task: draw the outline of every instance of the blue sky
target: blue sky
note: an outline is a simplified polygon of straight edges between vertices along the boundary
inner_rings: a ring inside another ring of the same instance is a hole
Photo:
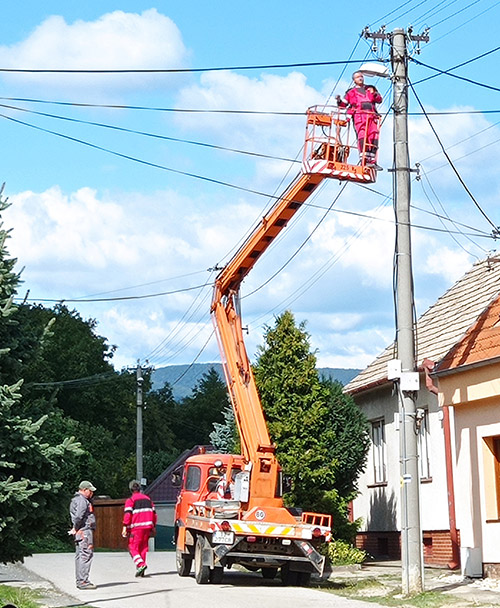
[[[99,302],[67,302],[85,317],[98,320],[98,332],[118,347],[114,360],[117,368],[147,358],[156,366],[220,360],[209,316],[213,267],[223,264],[269,203],[269,198],[245,192],[247,188],[271,195],[284,190],[299,168],[285,159],[296,159],[303,143],[304,117],[278,113],[303,113],[308,106],[323,103],[349,86],[350,75],[362,61],[389,58],[387,44],[374,53],[369,43],[358,36],[364,27],[413,28],[417,34],[430,25],[430,39],[413,58],[443,71],[497,48],[500,1],[460,0],[358,3],[357,11],[297,2],[146,3],[137,1],[76,3],[27,1],[6,4],[0,28],[0,68],[97,70],[229,68],[225,70],[168,74],[45,74],[0,72],[2,172],[11,206],[4,214],[5,226],[13,228],[9,248],[23,269],[21,295],[51,305],[54,300],[137,297]],[[365,367],[394,337],[392,270],[394,235],[390,172],[383,171],[373,192],[350,184],[344,191],[331,179],[263,257],[243,285],[243,318],[249,329],[247,344],[252,358],[262,339],[263,327],[287,307],[306,324],[321,367]],[[412,187],[413,245],[417,314],[421,314],[478,259],[497,248],[490,231],[500,223],[498,170],[500,105],[497,51],[457,69],[454,74],[494,87],[485,87],[444,75],[417,84],[435,72],[411,60],[410,79],[448,153],[488,219],[477,208],[451,170],[424,116],[412,114],[409,122],[412,166],[419,162],[424,174]],[[389,112],[381,137],[380,165],[392,165],[392,126]],[[351,57],[360,63],[302,67],[242,70],[235,67],[318,62],[344,62]],[[385,99],[380,111],[388,112],[392,94],[389,81],[376,82]],[[258,111],[271,114],[187,113],[186,109]],[[312,232],[307,244],[272,281],[261,287],[297,250]],[[435,214],[446,215],[469,228],[442,221]],[[328,206],[340,194],[331,212],[320,222]],[[410,112],[421,111],[412,95]],[[268,158],[239,153],[235,150],[272,156]]]

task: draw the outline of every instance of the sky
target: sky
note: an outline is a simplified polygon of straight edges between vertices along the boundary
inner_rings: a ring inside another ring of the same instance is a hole
[[[50,307],[61,301],[84,318],[97,320],[97,332],[116,347],[113,362],[117,369],[146,361],[153,366],[221,361],[209,313],[215,271],[228,261],[277,195],[285,190],[299,170],[307,107],[331,103],[350,86],[351,75],[365,60],[387,62],[391,51],[387,42],[374,47],[360,32],[412,28],[415,35],[429,27],[430,42],[410,46],[409,77],[413,87],[410,93],[409,139],[412,174],[412,246],[416,311],[419,316],[478,260],[496,251],[495,227],[499,225],[500,85],[497,25],[500,19],[500,1],[460,0],[358,3],[355,10],[291,1],[152,3],[131,0],[74,2],[26,0],[4,3],[0,31],[0,124],[3,146],[0,178],[11,205],[3,214],[3,226],[11,230],[8,250],[22,272],[19,299]],[[372,80],[384,97],[379,163],[384,169],[371,189],[327,179],[263,256],[241,286],[242,313],[249,355],[254,361],[265,330],[287,308],[306,329],[320,367],[364,368],[393,340],[395,335],[393,284],[394,214],[392,206],[393,146],[390,80]],[[71,74],[36,70],[76,70]],[[449,74],[438,73],[460,65]]]

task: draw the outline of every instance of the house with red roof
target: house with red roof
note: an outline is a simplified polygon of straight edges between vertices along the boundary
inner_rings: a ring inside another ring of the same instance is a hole
[[[420,389],[417,396],[415,430],[418,436],[421,520],[424,563],[431,565],[449,565],[452,569],[460,566],[463,573],[472,576],[500,576],[500,256],[479,261],[420,317],[416,326],[417,348],[417,365],[420,372]],[[364,370],[345,387],[367,416],[371,424],[372,442],[367,466],[359,481],[360,494],[353,503],[353,516],[363,521],[356,543],[375,556],[400,557],[400,463],[398,398],[388,377],[388,363],[398,356],[392,344]]]

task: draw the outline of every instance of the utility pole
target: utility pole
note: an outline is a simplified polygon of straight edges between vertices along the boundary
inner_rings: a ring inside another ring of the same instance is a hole
[[[143,486],[143,385],[144,379],[142,375],[142,369],[140,364],[140,360],[138,360],[136,370],[136,401],[137,411],[136,434],[136,478]]]
[[[411,258],[410,191],[410,167],[408,143],[408,108],[407,41],[428,42],[427,34],[416,36],[410,31],[396,29],[390,34],[383,29],[376,33],[364,32],[366,38],[386,40],[390,42],[393,73],[394,149],[394,201],[396,221],[396,330],[397,360],[392,363],[392,371],[387,376],[395,380],[399,400],[401,499],[402,590],[405,595],[420,593],[423,589],[422,534],[420,520],[420,486],[418,463],[418,438],[416,432],[416,405],[419,383],[416,361],[412,262]]]

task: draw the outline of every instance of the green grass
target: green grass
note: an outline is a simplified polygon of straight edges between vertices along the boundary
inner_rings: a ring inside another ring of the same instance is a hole
[[[18,608],[41,608],[41,596],[39,592],[26,588],[18,587],[14,587],[6,585],[0,585],[0,606],[4,606],[6,604],[12,604]],[[90,605],[86,604],[79,606],[75,606],[72,608],[94,608]]]
[[[23,588],[0,585],[0,605],[2,606],[9,603],[13,604],[19,608],[40,608],[40,605],[37,601],[39,594],[31,590]]]
[[[360,580],[328,581],[321,584],[320,588],[324,591],[337,594],[347,598],[362,600],[366,602],[371,602],[381,605],[400,608],[441,608],[456,603],[456,598],[451,597],[435,591],[428,591],[409,597],[402,597],[400,588],[395,588],[394,585],[386,585],[378,579],[372,578],[369,578]]]

